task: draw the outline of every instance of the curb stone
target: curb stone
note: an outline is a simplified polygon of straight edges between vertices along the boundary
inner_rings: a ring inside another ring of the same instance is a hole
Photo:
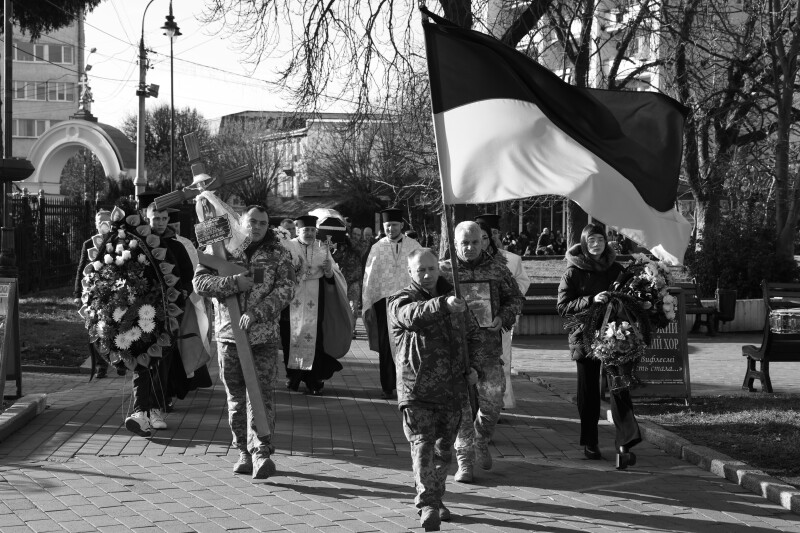
[[[18,399],[0,415],[0,442],[5,440],[15,432],[24,426],[31,420],[46,410],[46,394],[41,393],[26,395]]]
[[[639,424],[643,439],[653,444],[672,456],[683,460],[737,484],[743,488],[800,515],[800,490],[744,463],[710,448],[693,444],[688,440],[669,431],[652,421],[642,420]],[[573,403],[577,403],[575,395],[560,393],[544,378],[523,373],[519,375],[546,388],[559,397]],[[610,408],[605,405],[601,405],[602,414],[608,421],[613,423]]]

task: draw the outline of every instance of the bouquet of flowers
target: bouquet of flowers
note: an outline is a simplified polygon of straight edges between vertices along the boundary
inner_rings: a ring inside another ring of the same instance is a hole
[[[152,359],[162,357],[162,347],[170,346],[179,329],[178,316],[183,312],[176,302],[181,295],[174,286],[180,278],[172,272],[175,265],[165,262],[167,250],[161,246],[160,237],[151,233],[150,227],[136,214],[126,216],[120,208],[115,207],[111,216],[112,225],[110,233],[94,235],[92,240],[95,247],[87,250],[90,263],[84,268],[81,316],[84,318],[90,341],[96,346],[98,352],[112,364],[133,369],[139,364],[148,367]]]
[[[642,307],[637,299],[625,293],[612,291],[608,293],[608,301],[604,303],[594,302],[588,309],[569,318],[565,323],[567,329],[582,328],[583,335],[580,342],[588,356],[602,361],[609,375],[610,388],[614,393],[628,388],[636,381],[632,375],[636,362],[643,356],[650,341],[650,324],[647,312]]]
[[[666,264],[662,262],[652,260],[642,254],[633,254],[633,261],[617,279],[615,286],[618,291],[631,296],[640,302],[640,306],[647,312],[648,319],[654,328],[663,328],[676,317],[677,299],[668,293],[669,286],[674,283],[673,277]]]

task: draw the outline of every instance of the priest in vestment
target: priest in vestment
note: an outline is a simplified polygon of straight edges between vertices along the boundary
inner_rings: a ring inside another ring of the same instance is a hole
[[[408,270],[408,255],[414,250],[422,246],[412,238],[403,235],[403,218],[401,209],[387,209],[380,212],[385,236],[375,243],[370,250],[366,263],[362,292],[362,306],[364,314],[364,321],[370,341],[370,348],[379,353],[380,380],[383,398],[388,399],[395,397],[396,383],[396,373],[394,359],[395,344],[388,327],[386,308],[386,298],[409,285],[411,280]]]
[[[343,275],[333,259],[327,244],[316,239],[317,229],[317,217],[305,215],[295,219],[297,237],[281,242],[291,253],[297,281],[293,300],[283,313],[280,326],[282,344],[287,375],[287,388],[297,392],[301,381],[305,383],[308,392],[314,395],[320,395],[326,381],[343,368],[338,359],[346,354],[350,346],[352,326],[352,318],[347,297],[347,286]]]

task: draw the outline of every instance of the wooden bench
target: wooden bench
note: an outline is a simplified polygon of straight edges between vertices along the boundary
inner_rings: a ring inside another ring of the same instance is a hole
[[[777,309],[800,308],[800,283],[768,283],[764,280],[762,284],[762,289],[765,306],[765,320],[761,347],[750,345],[742,346],[742,354],[747,360],[747,367],[742,389],[751,392],[755,391],[753,384],[756,379],[760,380],[762,387],[762,392],[772,393],[773,391],[769,374],[769,362],[800,362],[800,334],[790,333],[774,333],[770,327],[770,312]],[[756,367],[760,362],[760,368]]]
[[[559,282],[547,282],[545,283],[532,283],[529,287],[526,293],[526,299],[523,304],[522,315],[558,315],[556,306]]]
[[[704,325],[707,329],[707,333],[710,337],[716,335],[716,321],[715,319],[717,311],[715,307],[711,307],[703,304],[701,300],[701,295],[695,279],[690,282],[682,282],[674,284],[683,290],[685,301],[685,315],[695,314],[695,320],[690,332],[696,333]]]

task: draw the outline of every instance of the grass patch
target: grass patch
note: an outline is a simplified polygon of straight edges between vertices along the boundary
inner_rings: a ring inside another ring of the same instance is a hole
[[[796,487],[800,487],[800,404],[796,394],[759,394],[701,397],[693,398],[691,407],[671,401],[658,402],[639,398],[634,402],[637,416],[654,422],[698,445],[706,446],[747,464]]]
[[[25,365],[79,367],[89,355],[87,334],[83,321],[77,313],[78,308],[73,301],[71,288],[66,287],[26,295],[20,299],[20,334],[21,362]]]

